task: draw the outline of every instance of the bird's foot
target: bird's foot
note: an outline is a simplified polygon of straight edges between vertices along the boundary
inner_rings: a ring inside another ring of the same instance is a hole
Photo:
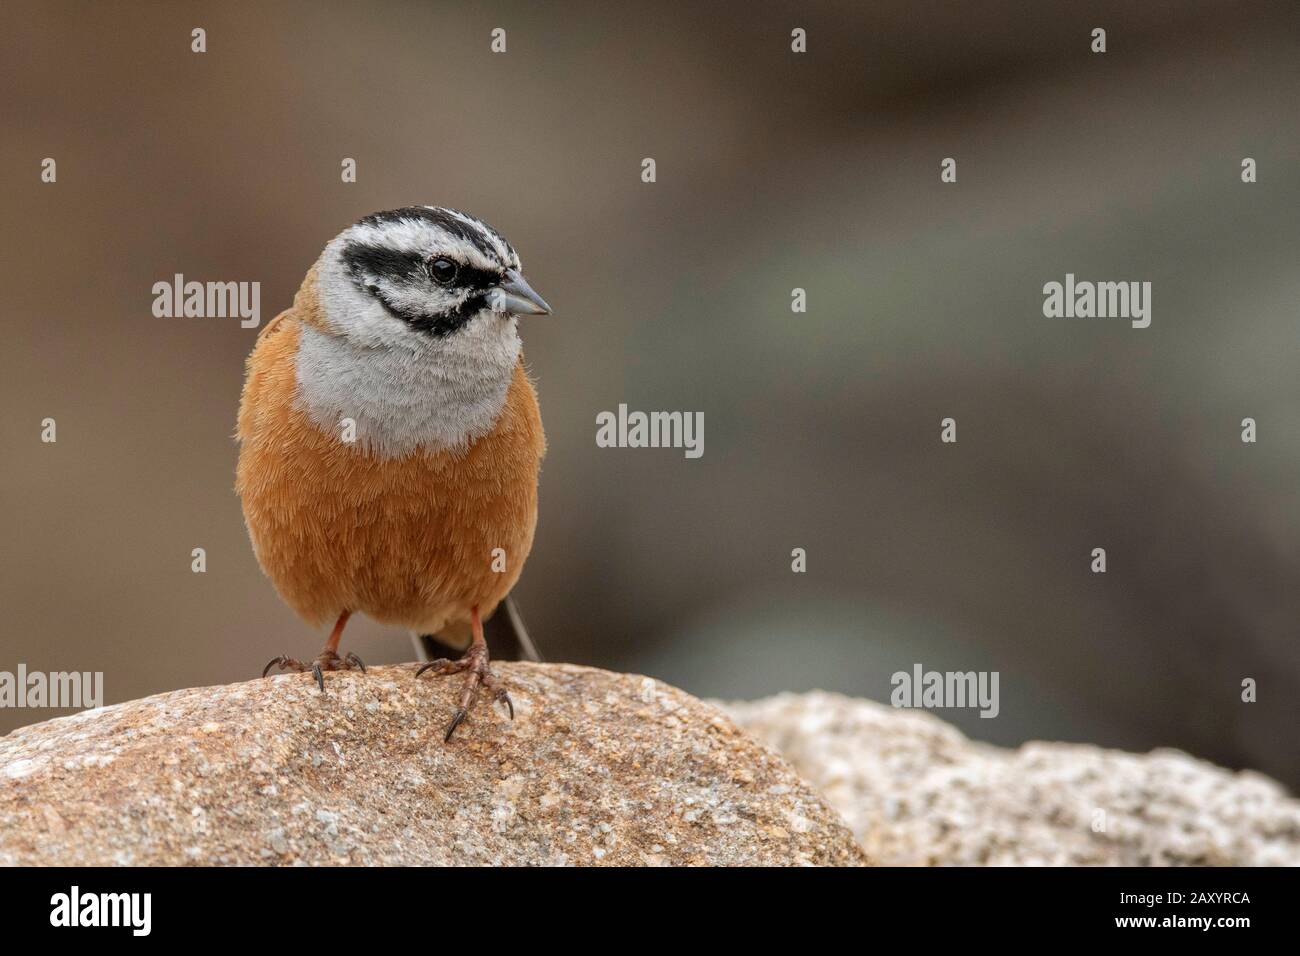
[[[489,693],[494,701],[505,704],[511,720],[515,719],[513,703],[508,693],[492,672],[488,664],[488,652],[485,644],[476,643],[458,660],[440,659],[423,664],[415,673],[417,678],[426,671],[432,671],[435,676],[445,676],[464,672],[463,689],[459,705],[445,732],[444,741],[449,741],[457,728],[464,720],[478,699],[480,689]]]
[[[314,661],[307,663],[281,655],[271,660],[261,674],[265,678],[273,667],[281,671],[311,672],[315,678],[322,693],[325,691],[323,671],[350,670],[358,669],[364,673],[367,669],[361,659],[354,653],[350,652],[343,658],[333,651],[323,651]]]

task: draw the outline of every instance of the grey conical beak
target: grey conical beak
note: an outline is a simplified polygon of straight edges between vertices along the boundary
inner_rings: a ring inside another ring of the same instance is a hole
[[[492,310],[497,313],[518,315],[551,314],[552,310],[542,297],[535,291],[517,270],[512,269],[507,271],[504,279],[495,287],[489,291],[487,300]]]

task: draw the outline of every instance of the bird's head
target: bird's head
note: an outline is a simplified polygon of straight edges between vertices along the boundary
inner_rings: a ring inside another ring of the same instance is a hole
[[[415,349],[460,352],[481,347],[490,350],[508,341],[517,343],[516,316],[551,313],[551,309],[523,277],[518,253],[498,231],[479,219],[451,209],[415,205],[368,215],[337,236],[326,248],[317,267],[320,299],[328,329],[362,347],[403,346]]]

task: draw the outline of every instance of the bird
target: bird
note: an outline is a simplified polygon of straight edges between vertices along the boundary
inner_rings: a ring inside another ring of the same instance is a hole
[[[463,675],[459,703],[445,730],[447,742],[484,692],[515,714],[508,690],[491,668],[483,624],[510,595],[531,549],[538,517],[538,478],[546,447],[535,386],[525,369],[518,317],[553,313],[524,277],[518,252],[493,226],[464,212],[436,206],[409,206],[365,215],[330,241],[308,271],[290,306],[264,326],[248,358],[238,414],[236,487],[256,560],[283,600],[313,628],[334,623],[322,651],[309,664],[280,654],[262,670],[311,671],[324,694],[324,671],[366,669],[356,653],[338,654],[343,630],[354,613],[409,630],[420,648],[447,646],[464,651],[459,658],[428,661],[415,674]],[[516,623],[524,650],[533,651],[515,607],[499,618]]]

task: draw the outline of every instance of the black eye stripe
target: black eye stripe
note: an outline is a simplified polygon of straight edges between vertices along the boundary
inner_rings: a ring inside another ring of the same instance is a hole
[[[422,257],[416,254],[397,251],[387,247],[357,242],[348,242],[342,252],[342,257],[354,279],[362,280],[366,276],[382,277],[397,281],[407,280],[420,276],[424,271]]]
[[[343,248],[342,257],[356,285],[375,298],[387,312],[417,330],[439,338],[450,335],[487,307],[486,290],[496,285],[503,278],[500,272],[461,264],[447,255],[430,259],[417,254],[399,252],[386,247],[360,242],[349,242]],[[450,294],[460,291],[469,293],[462,304],[444,313],[426,314],[403,309],[390,301],[375,283],[376,278],[402,284],[415,283],[426,289],[439,288]],[[447,258],[457,266],[455,277],[449,284],[438,283],[432,276],[433,261]]]
[[[367,276],[387,279],[399,282],[432,278],[431,264],[433,260],[427,260],[418,254],[401,252],[387,247],[358,242],[349,242],[344,247],[342,257],[353,277],[361,281]],[[484,290],[498,283],[502,277],[501,272],[467,265],[451,259],[458,267],[454,283],[456,287],[478,290]],[[439,256],[435,258],[452,258],[445,256]]]
[[[478,290],[485,290],[499,283],[502,277],[500,273],[494,270],[481,269],[461,264],[455,282],[456,287]]]

